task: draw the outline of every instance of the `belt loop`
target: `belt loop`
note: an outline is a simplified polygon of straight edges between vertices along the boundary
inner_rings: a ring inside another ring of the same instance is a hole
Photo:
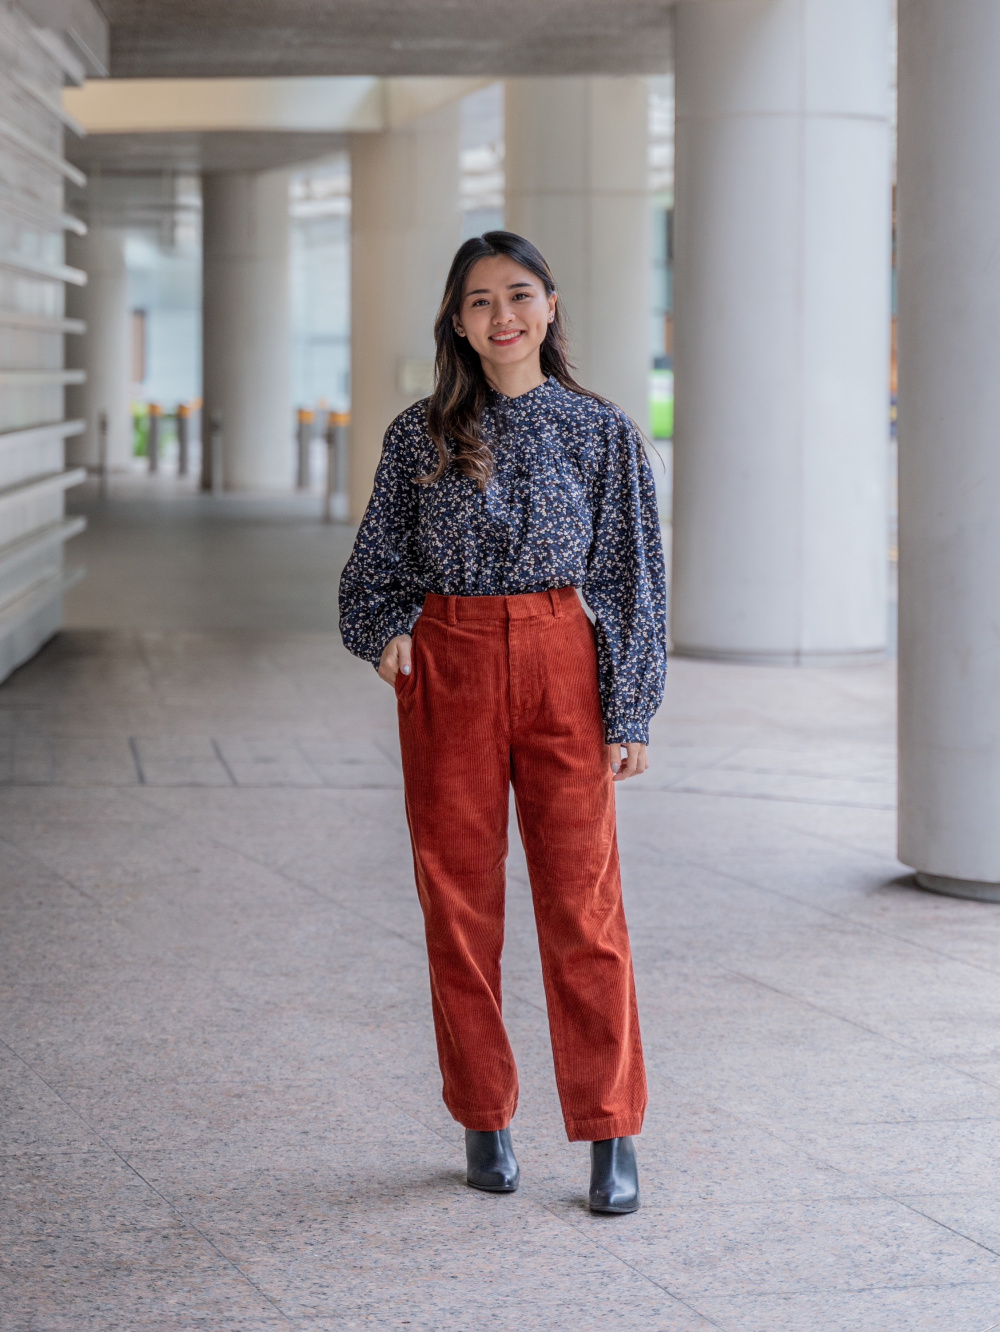
[[[549,594],[552,606],[553,614],[555,618],[561,618],[562,614],[562,607],[561,600],[556,589],[549,589]]]
[[[458,622],[457,611],[457,597],[452,595],[448,597],[447,618],[449,626],[456,626]]]

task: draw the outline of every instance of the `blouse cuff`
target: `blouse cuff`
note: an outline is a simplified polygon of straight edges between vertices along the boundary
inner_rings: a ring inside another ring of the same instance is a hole
[[[406,619],[384,625],[382,632],[379,636],[382,641],[382,645],[378,651],[378,655],[370,660],[377,670],[385,648],[392,639],[403,634],[412,635],[416,623],[420,616],[421,611],[419,607]]]
[[[628,718],[620,717],[607,719],[605,725],[606,741],[607,745],[634,743],[649,744],[649,718]]]

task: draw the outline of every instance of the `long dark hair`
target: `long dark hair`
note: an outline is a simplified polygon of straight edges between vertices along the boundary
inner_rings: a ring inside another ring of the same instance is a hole
[[[538,249],[529,240],[508,231],[491,231],[463,243],[457,251],[449,272],[442,301],[435,323],[435,387],[427,409],[428,430],[438,449],[438,466],[431,474],[417,479],[423,485],[439,480],[451,463],[485,490],[493,470],[493,455],[488,443],[481,438],[480,427],[489,388],[478,353],[454,329],[454,316],[459,315],[469,271],[480,259],[505,255],[540,279],[548,296],[557,291],[551,270]],[[564,388],[587,397],[598,398],[572,377],[559,301],[539,352],[542,374],[554,377]]]

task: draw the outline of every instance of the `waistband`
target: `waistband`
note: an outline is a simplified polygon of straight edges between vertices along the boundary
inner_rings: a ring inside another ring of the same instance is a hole
[[[426,595],[421,616],[454,625],[462,621],[505,623],[512,620],[523,620],[547,616],[560,618],[566,610],[583,609],[576,590],[572,587],[563,587],[546,591],[508,596],[447,596],[430,593]]]

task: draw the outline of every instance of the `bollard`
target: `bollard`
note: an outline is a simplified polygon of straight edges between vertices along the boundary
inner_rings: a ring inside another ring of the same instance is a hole
[[[327,469],[323,516],[323,520],[326,524],[336,520],[345,521],[349,515],[349,504],[347,492],[348,438],[349,414],[332,412],[328,416],[325,438],[327,447]]]
[[[297,477],[296,484],[298,490],[308,490],[310,483],[310,452],[314,429],[314,414],[310,409],[300,408],[297,413]]]
[[[220,412],[212,412],[210,423],[210,488],[213,495],[221,494],[223,487],[223,461],[222,416]]]
[[[148,465],[149,473],[157,473],[159,469],[159,456],[161,413],[161,409],[158,404],[151,402],[148,406],[148,438],[147,443]]]
[[[107,498],[108,476],[108,416],[106,411],[100,411],[98,418],[98,498],[103,503]]]
[[[179,403],[176,413],[178,448],[178,476],[186,477],[189,469],[189,429],[190,409],[188,403]]]
[[[326,433],[331,413],[327,399],[321,397],[317,401],[314,411],[314,438],[326,441]]]
[[[203,398],[197,397],[189,402],[189,423],[188,427],[189,447],[189,469],[193,470],[197,464],[199,478],[203,464],[203,457],[205,453]]]

